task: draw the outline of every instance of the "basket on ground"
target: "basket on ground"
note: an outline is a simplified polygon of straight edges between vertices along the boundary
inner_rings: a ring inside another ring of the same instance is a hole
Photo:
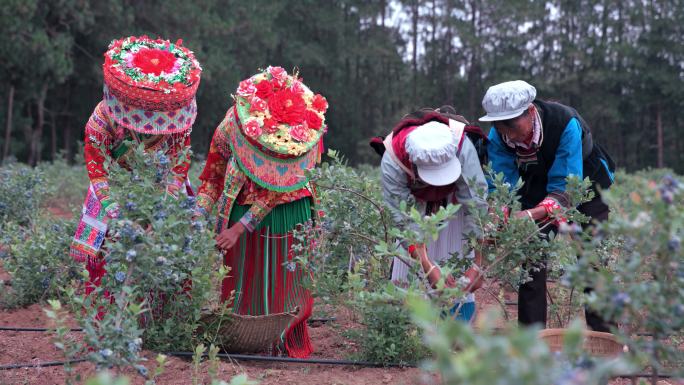
[[[253,353],[266,351],[279,341],[281,335],[294,319],[299,309],[295,309],[291,312],[254,316],[229,313],[222,314],[212,313],[205,314],[200,321],[201,327],[199,333],[206,333],[210,337],[216,336],[216,344],[223,350],[230,353]]]
[[[624,348],[617,340],[616,336],[610,333],[585,330],[583,332],[583,349],[592,356],[603,357],[614,357],[622,353]],[[567,329],[558,328],[560,329],[544,329],[539,332],[539,337],[548,344],[551,350],[555,352],[563,350],[563,339]]]

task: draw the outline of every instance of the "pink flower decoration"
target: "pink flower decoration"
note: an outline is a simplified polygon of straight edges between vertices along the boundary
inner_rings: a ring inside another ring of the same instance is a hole
[[[303,84],[299,81],[294,80],[291,86],[292,91],[298,94],[303,94],[305,90]]]
[[[262,99],[256,96],[253,96],[250,101],[251,106],[250,107],[250,112],[264,112],[268,107],[267,102]]]
[[[284,82],[287,78],[287,72],[281,67],[276,67],[268,66],[267,71],[272,77],[280,82]]]
[[[292,138],[300,142],[306,142],[308,139],[308,129],[302,124],[298,125],[295,125],[290,128],[289,133]]]
[[[243,127],[245,134],[249,136],[250,137],[255,138],[259,137],[262,133],[262,130],[257,120],[255,119],[251,119],[247,120]]]
[[[239,86],[237,90],[237,93],[239,96],[248,97],[255,94],[257,90],[251,79],[248,79],[241,82],[240,82]]]

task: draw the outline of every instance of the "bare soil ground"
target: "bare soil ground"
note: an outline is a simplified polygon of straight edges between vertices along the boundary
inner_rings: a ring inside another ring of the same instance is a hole
[[[232,362],[225,360],[220,365],[220,378],[228,380],[233,376],[243,373],[265,385],[274,384],[301,384],[305,385],[322,384],[352,384],[359,385],[392,384],[403,385],[423,383],[427,384],[437,382],[436,377],[425,373],[416,368],[362,368],[347,366],[313,365],[284,363]],[[63,356],[52,344],[49,335],[39,332],[0,331],[0,366],[16,364],[34,364],[64,360]],[[311,358],[340,359],[348,359],[349,354],[355,351],[355,345],[342,336],[342,330],[360,327],[352,318],[350,312],[342,310],[334,314],[335,322],[311,324],[310,333],[315,345],[315,351]],[[64,384],[65,376],[62,366],[39,368],[25,368],[0,371],[0,385],[29,384]],[[0,326],[4,327],[45,328],[50,326],[50,321],[44,313],[42,306],[36,304],[26,308],[9,311],[0,311]],[[192,364],[189,359],[169,357],[167,366],[157,383],[170,385],[191,384],[193,376]],[[95,367],[89,363],[75,363],[77,373],[86,378],[95,374]],[[123,373],[133,379],[132,384],[141,384],[145,382],[135,373],[131,371]],[[148,368],[153,369],[155,353],[146,352],[145,356],[149,359]],[[4,278],[8,277],[0,268],[0,276]],[[73,321],[69,326],[78,327]],[[199,373],[207,373],[204,367]]]
[[[347,366],[318,365],[222,360],[219,369],[219,378],[226,380],[243,372],[263,385],[287,384],[316,385],[373,385],[388,384],[399,385],[439,383],[439,376],[414,368],[366,368]],[[336,359],[346,359],[357,350],[356,346],[341,334],[345,330],[362,327],[348,309],[318,306],[317,313],[335,316],[334,322],[312,324],[309,331],[316,349],[311,358]],[[63,355],[52,345],[49,334],[38,332],[0,331],[0,366],[18,364],[35,364],[64,360]],[[62,366],[0,370],[0,385],[31,384],[49,385],[65,383],[65,374]],[[44,313],[42,306],[36,304],[25,308],[9,311],[0,309],[0,327],[46,328],[51,326],[50,321]],[[500,296],[500,287],[494,283],[477,292],[478,317],[491,308],[501,308],[501,303],[506,307],[509,319],[500,322],[515,322],[517,317],[515,302],[517,298],[514,292],[505,292]],[[189,359],[169,357],[163,374],[157,379],[157,384],[182,385],[193,383],[193,366]],[[84,380],[97,372],[92,364],[86,362],[75,364],[76,371]],[[67,218],[71,215],[65,204],[56,205],[50,210],[53,215]],[[143,384],[143,379],[131,370],[123,373],[132,379],[132,384]],[[146,366],[152,371],[155,365],[155,352],[145,352],[148,362]],[[11,277],[3,269],[0,261],[0,281],[10,282]],[[659,385],[684,385],[684,381],[662,380]],[[611,380],[610,385],[626,385],[632,383],[627,379]],[[206,363],[200,371],[200,376],[207,374]],[[75,321],[71,321],[69,326],[78,327]],[[208,378],[201,377],[204,383],[208,383]],[[6,289],[2,283],[0,290]]]
[[[220,378],[228,380],[233,376],[243,373],[265,385],[276,384],[328,385],[429,384],[439,383],[438,376],[413,368],[362,368],[347,366],[312,365],[285,363],[233,362],[224,359],[219,368]],[[63,360],[61,353],[53,347],[49,335],[39,332],[0,331],[0,366],[22,363],[33,364]],[[313,324],[310,331],[316,350],[311,358],[346,359],[356,350],[354,343],[342,337],[342,330],[361,327],[348,310],[325,308],[324,313],[335,316],[334,322]],[[0,371],[0,385],[29,384],[64,384],[65,376],[62,366],[40,368],[24,368]],[[50,322],[39,305],[32,305],[26,308],[9,311],[0,311],[0,326],[49,328]],[[189,359],[169,357],[167,366],[157,383],[171,385],[192,384],[193,368]],[[497,301],[482,292],[479,296],[478,313],[483,315],[483,309],[498,305]],[[79,363],[75,365],[77,373],[86,378],[95,374],[95,367],[89,363]],[[142,384],[143,380],[132,371],[123,372],[132,379],[132,384]],[[149,370],[155,367],[154,353],[146,352]],[[612,385],[626,385],[632,383],[627,379],[610,381]],[[515,321],[515,305],[509,305],[511,322]],[[505,298],[509,303],[516,301],[513,293],[506,293]],[[662,385],[677,384],[673,380],[658,382]],[[1,268],[0,277],[8,278]],[[498,287],[492,287],[491,292],[498,292]],[[206,374],[206,367],[199,372]],[[78,327],[73,321],[70,326]]]

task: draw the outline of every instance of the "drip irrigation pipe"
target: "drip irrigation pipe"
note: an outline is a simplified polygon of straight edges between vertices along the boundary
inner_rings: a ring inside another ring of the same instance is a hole
[[[47,332],[55,329],[43,328],[17,327],[7,326],[0,326],[0,331],[5,331],[28,332]],[[333,322],[337,319],[334,317],[329,318],[312,318],[308,319],[308,323],[312,324],[315,323],[324,323]],[[70,328],[69,331],[74,332],[81,332],[84,330],[81,328]]]
[[[8,365],[0,366],[0,370],[7,370],[27,368],[38,368],[47,367],[60,366],[70,363],[68,364],[78,363],[86,361],[86,359],[75,359],[70,361],[51,361],[39,363],[12,364]]]
[[[0,327],[0,331],[7,331],[28,332],[47,332],[55,329],[43,328],[35,328],[13,327]],[[68,331],[75,332],[81,332],[84,330],[81,328],[72,328]]]
[[[36,328],[14,327],[0,327],[0,331],[30,332],[48,332],[55,329],[41,328]],[[333,322],[336,318],[323,318],[319,319],[309,319],[309,323],[313,324],[318,323],[322,323]],[[651,337],[654,335],[651,333],[643,332],[639,332],[634,334],[639,337]],[[81,332],[84,330],[81,328],[70,328],[69,331],[72,332]],[[668,335],[663,337],[669,337]]]
[[[309,323],[323,323],[334,322],[336,321],[336,317],[329,317],[325,318],[310,318],[306,321]]]
[[[643,372],[645,373],[624,374],[620,375],[615,375],[610,377],[611,379],[624,378],[632,378],[630,377],[639,378],[648,378],[653,377],[653,373],[647,373]],[[674,378],[673,375],[669,374],[658,374],[657,377],[660,378],[664,378],[668,379],[670,378]]]
[[[303,359],[287,357],[267,356],[240,354],[218,353],[216,357],[236,360],[249,361],[272,362],[292,363],[311,364],[339,365],[348,366],[381,367],[416,367],[416,364],[408,363],[378,363],[362,361],[345,360],[325,359],[312,358],[308,359]],[[167,352],[166,355],[181,357],[193,357],[194,353],[192,352]]]
[[[302,359],[287,357],[265,356],[257,355],[235,354],[219,353],[216,357],[242,361],[271,362],[289,363],[334,365],[372,367],[416,367],[416,364],[384,363],[377,363],[361,361],[325,359]],[[67,363],[77,363],[86,361],[86,359],[77,359],[69,361],[55,361],[33,364],[28,363],[24,364],[15,364],[0,366],[0,370],[6,370],[26,368],[34,368],[65,365]],[[170,356],[191,358],[196,353],[190,352],[168,352],[164,355]]]
[[[403,364],[393,363],[385,364],[360,361],[342,360],[318,359],[301,359],[286,357],[263,356],[253,355],[219,353],[216,357],[223,358],[228,358],[236,360],[251,361],[292,363],[313,364],[341,365],[346,366],[381,367],[416,367],[416,364]],[[87,360],[82,358],[69,361],[52,361],[40,363],[13,364],[0,366],[0,370],[7,370],[27,368],[36,368],[62,366],[68,363],[71,364],[83,362]],[[611,376],[610,379],[623,378],[648,378],[653,377],[653,373],[634,373],[630,374],[623,374]],[[194,352],[169,352],[165,355],[180,357],[194,357]],[[672,374],[657,374],[657,378],[673,378]]]

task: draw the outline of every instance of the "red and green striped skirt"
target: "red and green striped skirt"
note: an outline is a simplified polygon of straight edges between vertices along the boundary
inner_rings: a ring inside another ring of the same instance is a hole
[[[292,248],[294,240],[292,232],[296,226],[311,219],[311,199],[307,197],[293,202],[276,206],[251,233],[245,231],[236,246],[226,253],[225,264],[232,269],[222,285],[222,299],[226,301],[234,290],[233,311],[238,314],[249,315],[263,315],[286,312],[299,308],[298,315],[281,336],[281,340],[289,357],[307,358],[313,351],[307,327],[307,319],[312,315],[313,297],[304,284],[313,277],[299,265],[295,263]],[[250,206],[235,204],[229,219],[230,225],[236,223],[248,211]]]

